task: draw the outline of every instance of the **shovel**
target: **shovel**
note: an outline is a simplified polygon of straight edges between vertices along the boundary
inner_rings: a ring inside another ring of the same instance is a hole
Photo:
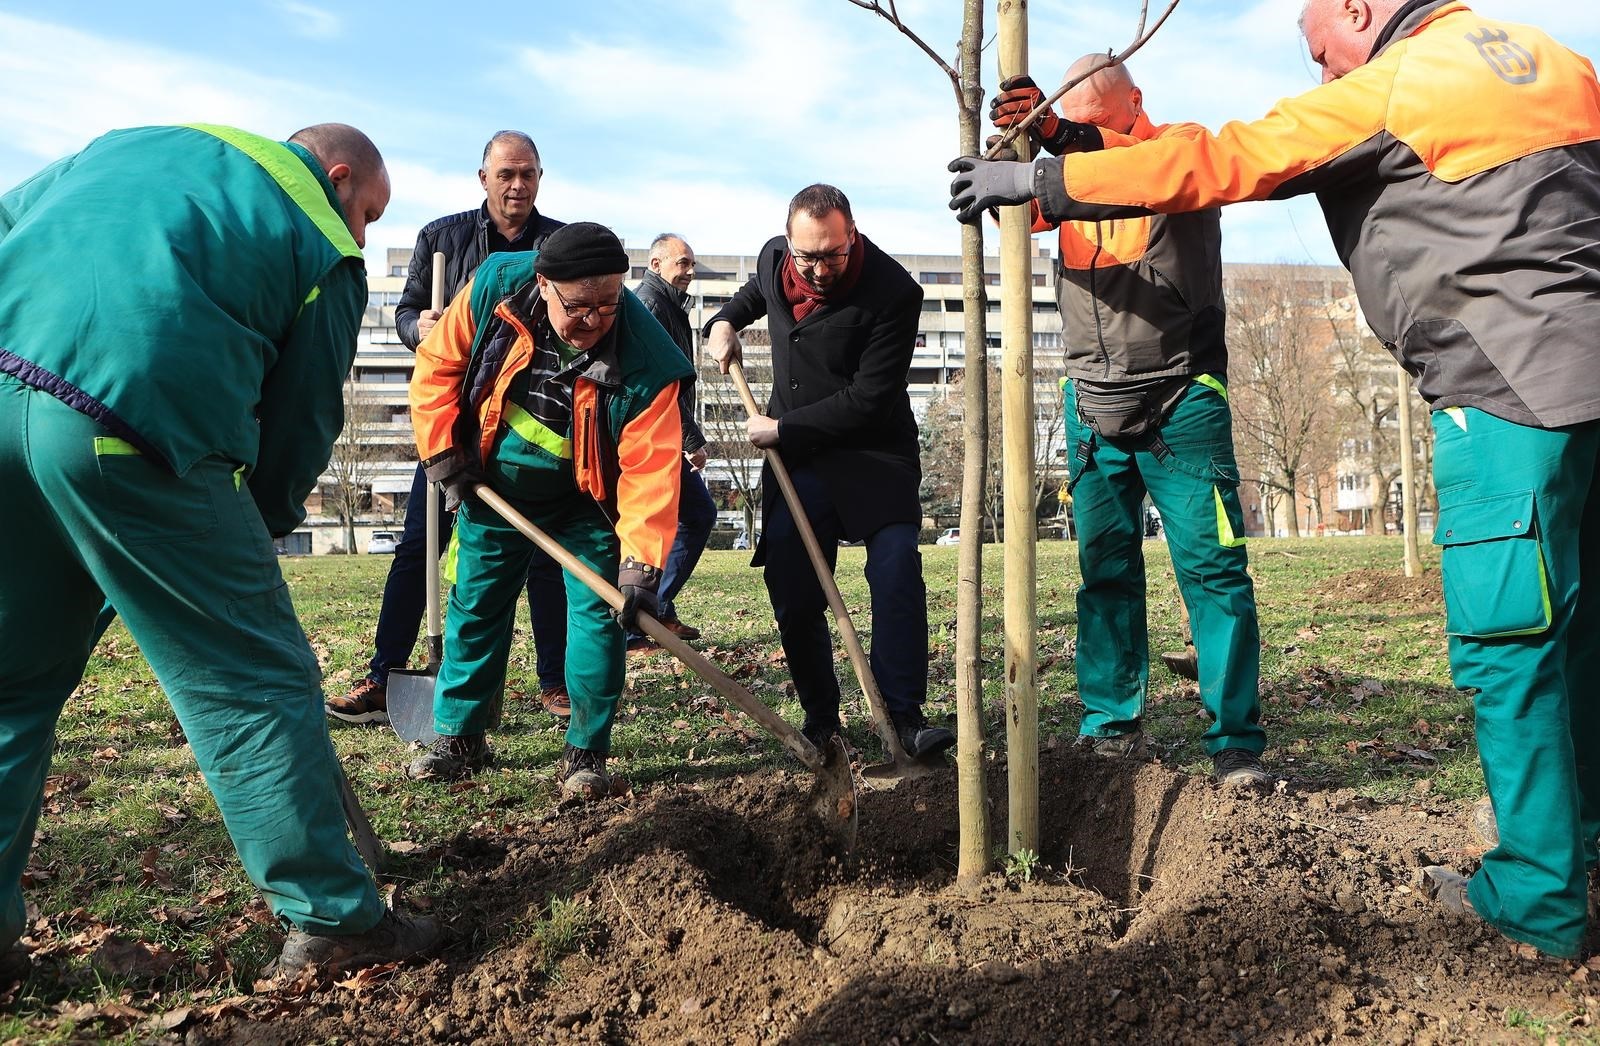
[[[808,802],[811,812],[842,853],[852,851],[858,824],[854,779],[847,754],[839,738],[834,738],[825,750],[818,751],[803,734],[648,613],[637,614],[638,628],[662,646],[775,737],[816,776]],[[473,491],[480,499],[615,610],[620,610],[625,600],[618,590],[523,516],[485,484],[477,484]]]
[[[438,736],[434,728],[434,696],[439,668],[442,661],[442,631],[440,601],[439,546],[438,518],[439,514],[438,485],[429,481],[426,485],[426,579],[427,663],[421,671],[391,670],[387,684],[387,709],[391,726],[402,741],[431,744]],[[444,307],[445,254],[437,251],[433,256],[432,310],[441,312]]]
[[[918,760],[907,753],[898,738],[871,669],[870,662],[853,625],[851,618],[788,472],[776,449],[766,448],[764,453],[785,499],[836,621],[860,685],[867,698],[874,725],[891,762],[867,765],[862,771],[865,778],[892,786],[902,780],[919,778],[939,773],[947,765],[940,754]],[[729,372],[748,414],[753,417],[761,413],[751,393],[740,363],[735,359],[729,363]]]

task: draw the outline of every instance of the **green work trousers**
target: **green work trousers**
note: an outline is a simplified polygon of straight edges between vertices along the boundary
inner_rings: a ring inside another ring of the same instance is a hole
[[[536,546],[486,505],[471,499],[457,513],[455,583],[451,590],[435,706],[435,729],[442,735],[482,734],[488,730],[504,690],[518,594],[526,588],[527,571]],[[605,601],[564,571],[567,599],[567,652],[565,677],[572,708],[566,738],[575,747],[608,753],[611,729],[625,678],[625,637]],[[593,499],[569,485],[565,494],[526,501],[506,492],[505,496],[523,515],[606,580],[615,580],[619,566],[619,541]]]
[[[1222,384],[1208,377],[1193,382],[1151,440],[1128,444],[1100,439],[1078,417],[1073,386],[1066,387],[1067,434],[1074,475],[1072,506],[1079,542],[1080,586],[1077,593],[1078,629],[1075,666],[1085,712],[1079,732],[1097,738],[1138,730],[1147,695],[1149,670],[1142,504],[1147,492],[1159,511],[1182,598],[1189,609],[1198,663],[1201,700],[1214,720],[1202,738],[1208,755],[1232,747],[1260,753],[1266,740],[1258,722],[1259,633],[1253,587],[1247,568],[1229,409]]]
[[[361,933],[376,925],[384,910],[373,883],[348,839],[339,797],[338,767],[326,726],[318,665],[295,615],[268,533],[235,464],[205,458],[180,478],[161,470],[95,422],[52,397],[0,374],[0,533],[5,536],[7,559],[0,576],[0,945],[16,940],[24,927],[20,878],[29,858],[60,711],[84,674],[104,604],[116,607],[167,694],[248,875],[280,918],[309,932]]]
[[[1550,431],[1517,425],[1471,408],[1453,408],[1432,414],[1435,437],[1434,475],[1439,507],[1434,540],[1441,553],[1452,675],[1456,686],[1474,692],[1475,727],[1480,759],[1498,823],[1501,843],[1486,854],[1467,891],[1475,910],[1502,933],[1555,956],[1576,956],[1586,931],[1586,867],[1596,864],[1600,817],[1600,713],[1592,688],[1600,677],[1600,502],[1595,485],[1600,454],[1600,421]]]

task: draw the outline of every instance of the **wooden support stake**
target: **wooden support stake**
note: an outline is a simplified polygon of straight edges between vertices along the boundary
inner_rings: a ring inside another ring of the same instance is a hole
[[[1404,368],[1396,366],[1396,388],[1400,434],[1402,501],[1401,523],[1404,545],[1404,571],[1406,577],[1418,577],[1421,571],[1417,526],[1417,505],[1414,460],[1413,422],[1410,378]]]
[[[1036,584],[1035,427],[1032,337],[1032,250],[1030,209],[1026,206],[1001,208],[1001,284],[1005,590],[1004,635],[1009,795],[1008,852],[1039,849],[1038,742],[1036,671]],[[998,61],[1001,80],[1028,72],[1027,0],[998,0]],[[1014,144],[1021,160],[1030,160],[1028,143],[1020,136]]]

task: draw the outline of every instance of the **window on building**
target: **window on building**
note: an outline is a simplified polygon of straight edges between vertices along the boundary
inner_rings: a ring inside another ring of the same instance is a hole
[[[404,277],[408,275],[407,267],[403,265],[391,265],[388,273],[392,277]]]

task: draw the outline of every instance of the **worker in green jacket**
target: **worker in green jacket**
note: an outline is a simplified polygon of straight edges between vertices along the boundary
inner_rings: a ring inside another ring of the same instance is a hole
[[[102,606],[115,606],[165,689],[250,879],[291,931],[277,967],[344,966],[402,958],[431,946],[439,934],[434,922],[387,912],[344,830],[335,758],[324,720],[317,661],[297,621],[271,542],[294,529],[342,425],[342,393],[367,295],[362,247],[366,225],[382,216],[391,192],[383,159],[365,134],[343,125],[325,123],[278,142],[219,125],[148,127],[111,132],[0,197],[0,531],[15,554],[0,575],[0,947],[15,943],[25,927],[20,881],[34,835],[59,712],[85,672]]]

